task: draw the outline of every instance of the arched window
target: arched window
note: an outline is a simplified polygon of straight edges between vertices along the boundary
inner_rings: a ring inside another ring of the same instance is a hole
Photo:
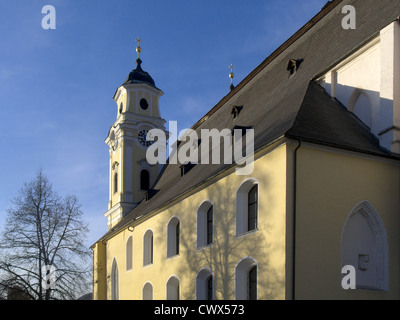
[[[133,251],[132,244],[132,236],[130,236],[126,244],[126,270],[128,271],[132,269],[133,255],[132,249]]]
[[[153,287],[151,283],[149,282],[147,282],[143,287],[142,294],[143,300],[153,300]]]
[[[236,267],[235,272],[235,296],[237,300],[257,300],[257,262],[252,258],[248,257],[241,260]]]
[[[153,234],[152,230],[147,230],[144,236],[143,241],[143,265],[145,266],[153,263]]]
[[[180,250],[180,221],[177,217],[173,217],[169,222],[167,228],[167,257],[171,257],[179,254]]]
[[[198,274],[196,278],[196,296],[197,300],[213,300],[213,276],[211,270],[207,268],[203,268]]]
[[[118,190],[118,174],[116,171],[114,174],[114,192],[115,194]]]
[[[207,245],[213,244],[213,222],[214,208],[213,204],[209,201],[204,201],[200,206],[197,213],[197,248]]]
[[[248,300],[257,300],[257,266],[253,266],[248,272],[247,291],[247,296]]]
[[[114,258],[112,265],[111,274],[111,299],[114,300],[118,300],[119,298],[119,282],[118,267],[116,259]]]
[[[180,298],[180,282],[178,278],[174,276],[171,276],[168,281],[166,291],[167,289],[167,300],[179,300]]]
[[[356,269],[356,289],[388,290],[388,249],[386,231],[383,223],[376,209],[367,201],[363,201],[356,206],[350,213],[346,220],[342,230],[341,251],[342,266],[351,265]]]
[[[148,170],[144,169],[140,171],[140,189],[143,190],[148,190],[150,187],[150,175]]]
[[[258,185],[254,185],[251,189],[248,194],[248,204],[247,202],[248,214],[247,218],[248,224],[247,222],[248,227],[248,231],[255,230],[257,227],[257,221],[258,201]]]
[[[236,235],[240,235],[250,231],[257,230],[258,228],[258,182],[254,179],[249,179],[244,182],[241,185],[238,189],[236,195]]]

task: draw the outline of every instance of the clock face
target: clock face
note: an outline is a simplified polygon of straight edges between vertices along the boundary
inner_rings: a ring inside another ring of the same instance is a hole
[[[147,141],[146,139],[148,131],[146,130],[141,130],[138,134],[138,139],[140,143],[141,145],[142,143],[142,145],[147,147],[153,144],[155,142],[153,141]]]

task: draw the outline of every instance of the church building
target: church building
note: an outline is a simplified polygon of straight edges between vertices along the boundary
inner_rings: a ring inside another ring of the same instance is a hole
[[[139,42],[137,65],[115,92],[116,116],[105,141],[109,148],[109,190],[108,209],[105,213],[109,229],[93,246],[93,293],[96,300],[197,300],[400,299],[400,0],[383,1],[369,0],[333,0],[234,87],[191,128],[201,138],[197,147],[208,146],[210,152],[223,147],[225,138],[216,145],[200,136],[204,129],[229,132],[233,141],[237,130],[244,132],[243,140],[253,147],[251,171],[239,174],[242,163],[212,162],[154,164],[148,157],[148,150],[157,144],[148,137],[155,130],[169,136],[164,116],[168,109],[162,105],[162,92],[141,62]],[[186,144],[177,142],[177,151]]]

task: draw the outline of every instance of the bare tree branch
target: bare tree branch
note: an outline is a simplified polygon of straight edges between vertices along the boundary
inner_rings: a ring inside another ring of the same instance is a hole
[[[25,183],[9,209],[5,226],[0,239],[0,293],[18,292],[31,299],[43,300],[56,299],[74,299],[79,295],[87,293],[91,281],[90,252],[83,244],[88,231],[88,225],[82,221],[82,212],[77,196],[60,197],[52,188],[51,184],[40,170],[35,179],[29,183]],[[44,266],[56,268],[55,282],[53,286],[48,286],[49,275],[43,274]]]

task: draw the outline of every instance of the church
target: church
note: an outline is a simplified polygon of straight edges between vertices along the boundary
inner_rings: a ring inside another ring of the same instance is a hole
[[[243,163],[221,161],[172,163],[158,164],[148,160],[148,151],[157,143],[149,137],[151,132],[170,134],[163,118],[162,91],[147,71],[140,57],[140,42],[136,67],[115,91],[116,119],[109,129],[105,142],[109,147],[109,189],[108,210],[104,213],[109,229],[93,246],[93,297],[97,300],[208,300],[400,299],[400,0],[383,1],[369,0],[333,0],[235,86],[190,129],[199,135],[205,129],[229,132],[235,141],[234,132],[241,131],[252,149],[251,170],[239,173]],[[223,135],[218,143],[211,143],[202,136],[196,148],[206,145],[212,151],[221,150],[228,135]],[[173,146],[178,151],[186,145],[178,140]],[[348,16],[350,8],[355,11],[354,17]]]

